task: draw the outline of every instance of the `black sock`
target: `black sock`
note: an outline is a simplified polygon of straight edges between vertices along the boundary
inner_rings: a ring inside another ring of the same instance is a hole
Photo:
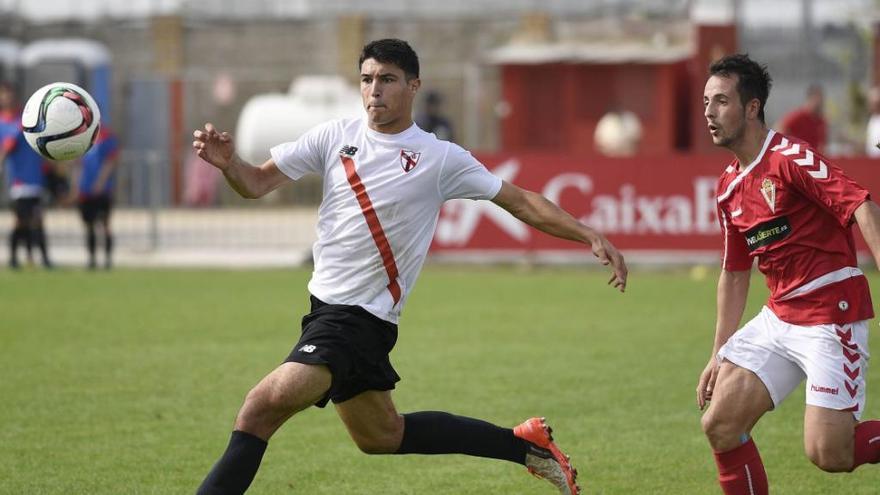
[[[105,229],[104,233],[105,237],[105,268],[109,269],[112,265],[113,238],[113,237],[109,230]]]
[[[33,263],[33,253],[32,253],[35,236],[34,230],[27,226],[22,234],[22,238],[24,241],[27,259],[29,263]]]
[[[454,415],[444,412],[428,411],[404,414],[405,428],[401,445],[396,454],[448,454],[455,453],[506,460],[524,465],[528,446],[527,442],[514,435],[512,429],[502,428],[481,420]]]
[[[94,223],[88,223],[86,229],[86,239],[88,255],[89,263],[88,261],[89,267],[94,268],[96,264],[96,247],[97,243],[96,234],[95,230]]]
[[[17,228],[14,228],[10,234],[9,240],[10,246],[10,265],[18,265],[17,254],[17,249],[20,241],[25,241],[27,234],[27,230],[18,226]]]
[[[45,266],[51,266],[51,263],[49,259],[47,247],[47,241],[44,230],[42,226],[41,226],[34,229],[33,231],[36,243],[40,251],[44,267]]]
[[[255,436],[245,432],[236,430],[232,433],[227,449],[211,470],[197,491],[197,495],[239,495],[244,493],[254,479],[267,446],[267,442]]]

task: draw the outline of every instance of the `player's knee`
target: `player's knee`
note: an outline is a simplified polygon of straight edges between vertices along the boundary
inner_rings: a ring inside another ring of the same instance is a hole
[[[704,433],[711,447],[718,452],[724,452],[737,447],[741,442],[742,433],[741,429],[731,422],[723,417],[716,414],[711,409],[701,417],[701,425]]]
[[[284,414],[288,412],[291,407],[291,399],[286,391],[279,387],[268,386],[261,384],[253,388],[248,394],[246,400],[251,402],[263,411],[280,414]]]
[[[275,417],[286,416],[288,411],[287,400],[279,391],[275,390],[271,387],[267,387],[260,384],[249,391],[239,412],[236,424],[244,427],[251,428],[258,427],[268,422],[274,422]],[[248,428],[244,431],[250,431]]]
[[[844,450],[816,447],[808,447],[807,452],[807,456],[814,465],[823,471],[831,473],[848,472],[852,471],[853,467],[853,452]]]

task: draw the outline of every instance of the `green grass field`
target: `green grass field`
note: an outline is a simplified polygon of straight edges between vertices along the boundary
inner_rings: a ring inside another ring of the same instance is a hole
[[[119,271],[98,273],[64,270],[0,274],[0,494],[191,494],[225,446],[234,416],[248,388],[286,356],[298,337],[300,316],[306,311],[308,271]],[[545,415],[554,427],[557,440],[581,472],[586,494],[718,494],[714,463],[700,429],[693,389],[710,352],[714,324],[715,272],[698,281],[684,273],[632,273],[628,292],[622,296],[605,286],[605,273],[575,270],[436,268],[426,270],[408,303],[392,360],[403,379],[394,395],[400,411],[445,410],[511,426],[533,415]],[[513,464],[461,456],[365,456],[352,444],[333,410],[312,409],[294,418],[273,438],[252,490],[252,494],[552,494],[554,489]],[[880,467],[866,466],[849,475],[828,475],[813,468],[802,452],[803,390],[797,391],[779,410],[767,415],[754,433],[765,462],[774,494],[877,494],[880,490]],[[880,371],[872,369],[866,418],[880,416]],[[767,293],[756,276],[746,318],[756,312]],[[874,272],[871,285],[880,293],[880,279]],[[880,349],[876,333],[870,343]]]

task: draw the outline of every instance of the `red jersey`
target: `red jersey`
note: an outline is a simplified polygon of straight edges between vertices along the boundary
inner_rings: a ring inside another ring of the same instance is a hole
[[[854,211],[870,197],[869,193],[802,141],[790,139],[770,129],[760,153],[753,162],[739,171],[735,160],[720,177],[717,194],[720,221],[724,238],[723,268],[730,271],[749,270],[755,257],[771,292],[768,307],[783,321],[797,325],[844,324],[874,317],[867,279],[858,268],[852,229]]]

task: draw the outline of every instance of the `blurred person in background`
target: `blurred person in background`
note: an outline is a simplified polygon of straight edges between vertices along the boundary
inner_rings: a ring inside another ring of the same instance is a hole
[[[452,124],[443,112],[443,97],[438,91],[429,91],[425,98],[424,111],[416,117],[416,123],[424,132],[432,133],[440,140],[454,142],[454,134]]]
[[[880,157],[880,87],[874,86],[868,91],[868,101],[870,116],[867,124],[866,133],[865,152],[869,157],[876,158]]]
[[[802,105],[783,116],[778,125],[779,132],[789,137],[794,137],[806,142],[816,151],[823,152],[827,143],[827,124],[823,113],[824,95],[822,87],[813,83],[808,87],[805,100]]]
[[[399,415],[390,394],[399,378],[388,357],[396,342],[398,318],[426,258],[442,203],[453,198],[491,200],[522,221],[552,235],[582,243],[614,271],[608,283],[623,292],[627,274],[623,258],[603,235],[580,222],[540,195],[500,180],[460,146],[436,138],[413,123],[411,107],[420,86],[418,57],[406,41],[387,39],[367,43],[359,57],[360,86],[366,114],[361,118],[336,120],[317,126],[297,140],[271,148],[271,158],[256,168],[237,157],[232,137],[208,124],[195,132],[193,146],[199,156],[223,172],[230,186],[246,198],[258,198],[309,173],[324,177],[324,196],[319,210],[318,239],[314,247],[315,268],[309,285],[311,310],[302,320],[302,335],[289,356],[250,391],[238,413],[228,447],[200,486],[198,494],[241,494],[247,489],[257,472],[269,439],[291,416],[313,405],[323,407],[331,400],[353,440],[363,452],[371,454],[462,454],[504,460],[524,465],[533,474],[548,480],[564,495],[577,494],[576,471],[554,443],[544,418],[531,418],[515,428],[505,428],[480,420],[432,410]]]
[[[217,203],[218,184],[220,175],[216,168],[207,166],[194,152],[187,157],[185,164],[185,184],[183,198],[184,204],[188,206],[199,207],[208,207],[213,206]]]
[[[109,270],[112,266],[112,256],[114,241],[110,225],[111,210],[113,205],[113,193],[115,185],[115,174],[118,164],[119,147],[117,137],[107,126],[102,125],[94,143],[80,161],[79,170],[75,172],[72,190],[86,231],[86,243],[88,254],[87,268],[93,270],[97,268],[97,251],[99,233],[101,238],[104,254],[103,267]]]
[[[729,55],[712,64],[704,93],[704,113],[713,143],[732,152],[735,158],[718,179],[717,200],[724,246],[721,274],[717,286],[717,318],[712,352],[696,386],[697,405],[702,410],[712,401],[702,418],[702,428],[714,452],[720,486],[726,495],[767,495],[769,488],[763,462],[750,432],[764,414],[774,409],[805,380],[804,446],[808,459],[825,472],[848,472],[866,463],[880,463],[880,420],[860,421],[866,401],[866,373],[868,357],[868,320],[874,316],[868,281],[858,266],[851,225],[857,223],[876,262],[880,266],[880,209],[867,191],[804,142],[766,128],[764,110],[772,82],[766,68],[744,55]],[[770,290],[770,298],[759,314],[738,330],[748,297],[751,269],[755,258]]]
[[[18,247],[23,244],[28,252],[29,261],[32,246],[37,246],[41,252],[43,267],[52,268],[48,253],[46,236],[43,224],[42,198],[46,183],[44,159],[31,148],[25,139],[12,85],[0,82],[0,164],[3,168],[15,218],[13,229],[9,237],[10,260],[9,267],[16,270],[20,267],[17,255]]]

